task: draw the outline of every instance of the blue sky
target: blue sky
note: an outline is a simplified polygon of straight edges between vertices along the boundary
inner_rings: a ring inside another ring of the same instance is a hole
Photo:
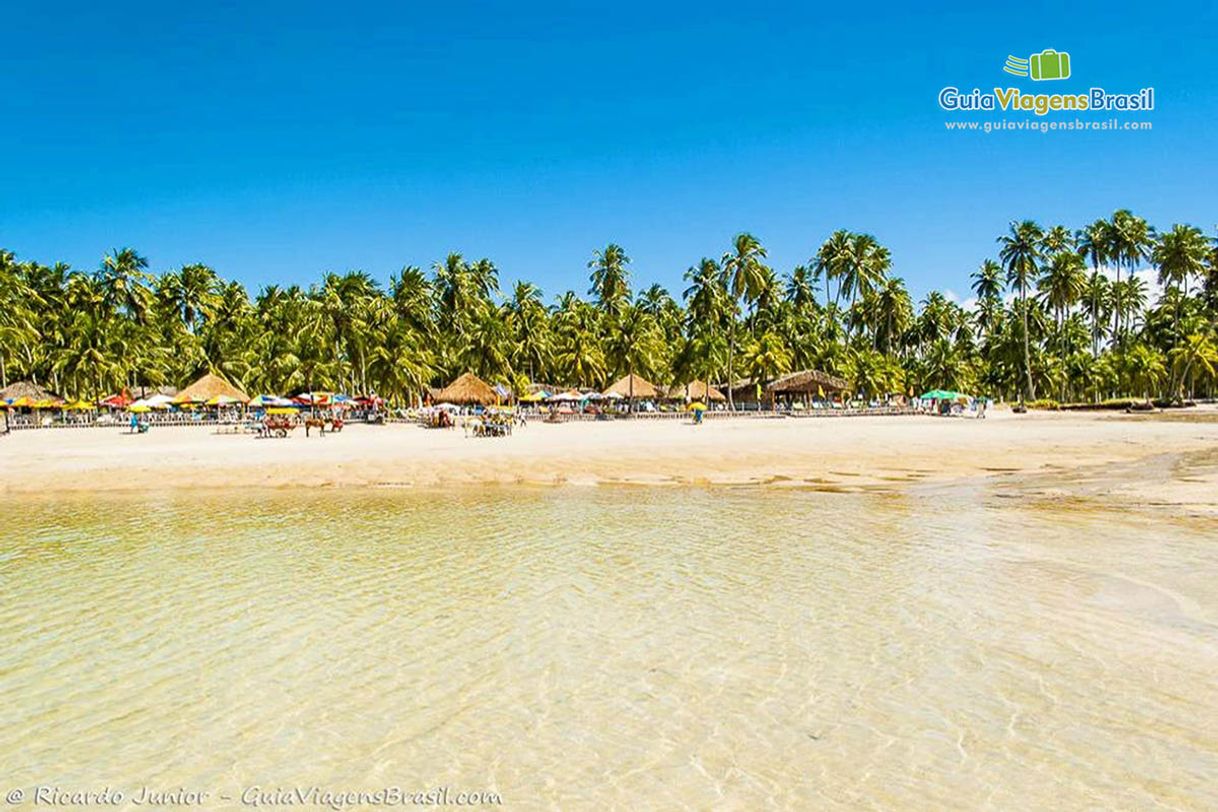
[[[199,260],[250,286],[314,281],[325,270],[363,269],[382,279],[404,264],[427,266],[451,251],[494,259],[506,281],[527,276],[552,293],[587,289],[586,263],[594,249],[618,241],[632,257],[636,285],[659,281],[679,293],[682,272],[704,255],[718,256],[741,229],[760,236],[779,272],[805,260],[835,227],[872,232],[894,252],[894,269],[919,297],[932,287],[966,293],[968,277],[1010,219],[1029,217],[1076,226],[1126,206],[1161,226],[1188,221],[1211,232],[1218,221],[1213,42],[1218,6],[1205,4],[1031,3],[913,8],[909,4],[521,3],[69,3],[8,5],[0,82],[6,125],[0,129],[0,245],[23,257],[93,268],[112,247],[133,246],[159,271]],[[1001,118],[1003,114],[949,115],[935,101],[945,84],[965,89],[1016,86],[1026,92],[1083,92],[1093,84],[1124,93],[1154,85],[1157,104],[1151,133],[947,133],[948,118]],[[1000,72],[1006,55],[1027,56],[1046,47],[1071,53],[1074,78],[1035,84]]]

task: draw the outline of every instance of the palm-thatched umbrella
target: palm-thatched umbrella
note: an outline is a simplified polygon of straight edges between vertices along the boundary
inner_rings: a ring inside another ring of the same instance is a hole
[[[636,397],[647,398],[655,398],[659,396],[657,388],[652,384],[634,373],[630,373],[617,381],[605,390],[604,394],[610,396],[616,395],[629,398],[633,410],[633,402]]]
[[[497,402],[498,397],[493,387],[470,372],[466,372],[434,395],[434,401],[458,404],[474,404],[489,405]]]
[[[27,381],[18,381],[0,390],[0,401],[7,401],[28,398],[31,402],[52,401],[62,400],[37,384]]]
[[[242,404],[247,404],[250,400],[249,396],[242,390],[215,374],[207,373],[185,388],[173,399],[174,403],[205,403],[210,400],[222,396],[227,396]]]

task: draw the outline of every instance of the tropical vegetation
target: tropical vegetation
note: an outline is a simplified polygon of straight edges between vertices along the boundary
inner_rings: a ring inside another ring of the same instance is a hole
[[[114,250],[92,271],[24,260],[0,249],[0,385],[26,378],[71,397],[96,397],[123,387],[177,385],[214,370],[250,391],[284,393],[320,389],[379,394],[399,403],[414,402],[425,387],[445,383],[464,371],[523,390],[530,382],[597,388],[629,372],[662,384],[772,379],[794,369],[817,368],[847,379],[868,398],[944,387],[1005,399],[1094,401],[1115,396],[1182,398],[1214,395],[1218,370],[1218,256],[1214,242],[1194,226],[1177,224],[1161,232],[1128,210],[1075,229],[1015,221],[971,275],[972,300],[966,304],[935,290],[915,303],[887,248],[870,234],[836,230],[799,265],[783,273],[773,268],[761,241],[749,232],[736,235],[720,256],[701,257],[684,272],[685,287],[675,295],[658,284],[635,289],[629,255],[615,243],[591,254],[587,293],[567,290],[548,302],[536,285],[520,280],[503,289],[496,264],[452,254],[425,270],[406,265],[383,285],[365,272],[327,273],[311,287],[268,285],[254,294],[201,263],[153,274],[146,259],[130,248]]]

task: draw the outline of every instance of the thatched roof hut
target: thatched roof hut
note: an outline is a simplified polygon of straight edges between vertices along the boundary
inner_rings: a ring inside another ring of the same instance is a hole
[[[850,382],[819,370],[798,370],[781,376],[760,388],[762,397],[803,394],[814,395],[822,394],[827,396],[836,392],[851,390]],[[756,402],[759,396],[758,382],[750,377],[736,381],[729,386],[735,402]]]
[[[726,401],[726,397],[719,389],[704,382],[695,380],[685,385],[677,385],[670,387],[666,390],[666,397],[673,400],[685,400],[709,402],[719,402]]]
[[[179,401],[204,402],[220,396],[232,397],[244,404],[250,402],[250,397],[242,390],[215,374],[207,373],[184,389],[176,396]]]
[[[499,399],[494,389],[487,383],[470,372],[466,372],[446,387],[435,394],[434,398],[436,402],[445,402],[457,404],[478,404],[487,405],[495,403]]]
[[[35,402],[51,400],[52,401],[61,401],[62,399],[37,384],[27,381],[18,381],[0,390],[0,401],[28,398]]]
[[[624,397],[643,398],[655,398],[659,396],[659,392],[654,385],[637,375],[631,373],[618,380],[603,392],[607,395],[616,394]]]
[[[851,388],[850,383],[844,379],[819,370],[803,370],[782,375],[764,387],[767,394],[815,394],[819,392],[827,393],[847,390]]]

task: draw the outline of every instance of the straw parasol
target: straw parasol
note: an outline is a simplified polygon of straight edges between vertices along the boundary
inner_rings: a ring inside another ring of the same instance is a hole
[[[203,403],[220,396],[227,396],[242,404],[248,403],[250,399],[246,393],[215,374],[209,373],[204,375],[180,392],[178,396],[173,399],[173,403]]]
[[[658,391],[654,385],[637,375],[631,373],[618,380],[604,391],[607,396],[615,394],[629,398],[658,398]]]
[[[37,384],[27,381],[20,381],[12,384],[0,391],[0,401],[14,401],[20,399],[27,399],[31,402],[54,401],[62,401],[57,396]]]
[[[436,401],[460,404],[477,404],[488,405],[496,402],[498,398],[494,389],[487,383],[470,372],[466,372],[448,386],[436,393],[435,397]]]

